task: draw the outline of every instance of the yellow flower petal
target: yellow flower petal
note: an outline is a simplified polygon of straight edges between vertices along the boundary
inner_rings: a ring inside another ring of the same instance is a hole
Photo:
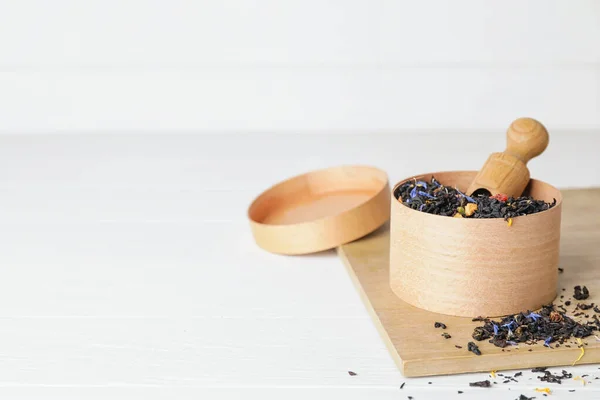
[[[579,345],[581,351],[578,357],[572,364],[573,367],[577,362],[581,360],[585,353],[582,342],[580,338],[577,338],[577,343],[578,341]]]

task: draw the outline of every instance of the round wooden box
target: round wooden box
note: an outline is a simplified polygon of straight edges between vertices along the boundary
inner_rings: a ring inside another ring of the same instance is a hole
[[[386,172],[373,167],[357,165],[346,165],[312,171],[283,181],[266,190],[253,201],[248,210],[248,216],[255,241],[261,248],[274,253],[293,255],[308,254],[331,249],[362,237],[372,232],[389,220],[390,212],[390,189]]]
[[[495,317],[536,309],[553,301],[557,294],[557,288],[562,197],[560,191],[546,183],[532,179],[524,193],[551,203],[556,198],[556,205],[547,211],[514,218],[510,227],[504,219],[475,219],[446,217],[419,212],[404,205],[393,196],[394,189],[405,182],[413,179],[429,181],[433,175],[438,181],[447,186],[454,186],[464,192],[476,175],[477,171],[456,171],[419,175],[398,183],[393,189],[391,206],[390,281],[391,288],[396,295],[411,305],[433,312],[450,315],[470,317],[484,316]]]

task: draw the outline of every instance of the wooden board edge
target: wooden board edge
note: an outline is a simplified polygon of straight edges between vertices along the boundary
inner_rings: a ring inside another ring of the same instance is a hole
[[[477,359],[468,356],[437,359],[415,360],[409,360],[405,362],[405,369],[403,373],[404,377],[420,377],[465,374],[487,372],[492,369],[497,372],[528,369],[539,367],[559,367],[566,368],[576,365],[597,365],[600,360],[600,349],[596,348],[591,348],[586,351],[582,359],[573,364],[579,355],[579,348],[574,348],[569,351],[558,352],[551,362],[547,362],[535,363],[534,360],[529,359],[524,362],[522,358],[507,359],[503,358],[501,354],[492,354],[481,356],[486,358],[487,360],[497,358],[499,362],[492,368],[488,368],[477,366]],[[429,372],[434,369],[436,372]],[[530,357],[535,356],[530,353]],[[537,351],[545,351],[541,349]]]
[[[364,291],[361,284],[352,267],[343,249],[343,245],[336,248],[337,255],[342,261],[354,286],[358,293],[378,332],[394,362],[396,364],[403,376],[405,376],[405,364],[397,351],[379,318],[368,297]]]

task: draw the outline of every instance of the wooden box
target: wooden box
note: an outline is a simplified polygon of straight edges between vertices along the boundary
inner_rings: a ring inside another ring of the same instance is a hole
[[[387,174],[383,171],[374,167],[357,165],[345,165],[312,171],[293,177],[279,183],[264,191],[253,201],[248,210],[248,217],[255,241],[261,248],[274,253],[292,255],[307,254],[327,250],[358,239],[374,231],[389,220],[390,212],[390,189]]]
[[[390,287],[399,298],[412,305],[433,312],[450,315],[472,317],[480,316],[495,317],[536,309],[553,301],[557,294],[559,250],[562,197],[560,191],[546,183],[532,179],[524,194],[550,203],[556,198],[556,205],[548,210],[538,213],[514,218],[510,225],[503,218],[485,219],[455,218],[429,214],[411,209],[393,197],[394,190],[405,181],[414,179],[428,181],[434,176],[439,182],[447,186],[454,186],[464,192],[476,175],[477,171],[456,171],[425,174],[409,178],[397,184],[392,191],[390,231]]]

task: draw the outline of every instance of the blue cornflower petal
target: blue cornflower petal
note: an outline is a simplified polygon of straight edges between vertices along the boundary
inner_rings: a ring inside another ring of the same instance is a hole
[[[507,327],[510,331],[510,327],[511,328],[514,323],[515,325],[515,321],[514,320],[509,323],[502,325],[500,326],[505,327]]]
[[[511,344],[509,345],[517,346],[518,344],[517,342],[513,341],[508,341],[505,343]]]
[[[419,211],[422,211],[426,204],[424,203],[419,206]]]
[[[498,326],[494,324],[493,323],[494,335],[497,335],[499,330]]]
[[[435,197],[423,191],[418,191],[417,193],[422,196],[432,199],[435,199]]]
[[[542,316],[536,313],[532,312],[526,317],[533,319],[535,321],[537,321],[538,318],[542,318],[540,317]]]
[[[421,186],[425,188],[426,190],[428,186],[426,182],[422,181],[417,181],[416,184],[416,186]]]
[[[463,197],[467,199],[467,201],[474,203],[476,203],[476,201],[471,197],[466,195],[456,188],[454,189]]]
[[[550,347],[549,346],[549,345],[553,338],[552,336],[548,337],[544,342],[544,346]]]
[[[411,190],[410,195],[411,199],[412,198],[416,197],[417,193],[417,186],[416,186]]]

